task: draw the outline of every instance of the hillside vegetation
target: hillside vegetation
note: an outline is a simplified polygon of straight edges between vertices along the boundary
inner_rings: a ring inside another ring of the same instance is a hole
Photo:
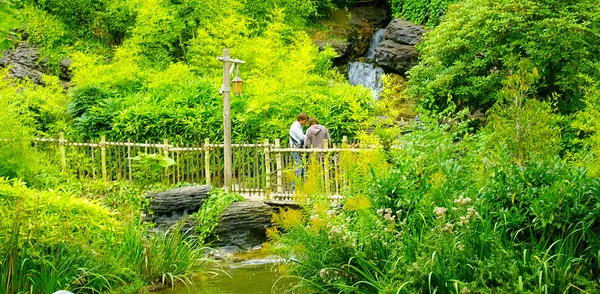
[[[245,95],[232,97],[233,141],[246,142],[278,138],[286,141],[289,126],[301,110],[319,118],[337,142],[345,135],[381,149],[339,153],[340,181],[348,186],[339,205],[333,205],[319,187],[328,177],[321,176],[321,164],[308,166],[304,183],[298,182],[297,195],[312,199],[299,210],[282,210],[276,214],[265,249],[294,259],[286,266],[291,274],[300,277],[297,288],[316,293],[600,293],[600,46],[600,8],[594,0],[389,0],[392,13],[428,27],[424,42],[417,47],[421,58],[405,79],[388,75],[382,101],[374,102],[368,89],[350,86],[332,62],[335,52],[330,48],[319,51],[307,33],[315,31],[330,9],[362,5],[365,1],[241,0],[34,0],[0,1],[0,46],[10,47],[23,40],[39,48],[48,65],[43,87],[28,80],[0,78],[0,209],[0,288],[7,293],[50,293],[60,287],[78,292],[140,293],[150,285],[163,286],[178,282],[190,283],[193,276],[202,272],[200,241],[173,234],[149,234],[144,220],[145,190],[165,188],[148,176],[142,188],[132,183],[82,181],[72,174],[63,173],[30,143],[33,136],[54,136],[63,131],[70,140],[96,140],[102,135],[115,140],[185,143],[222,140],[221,62],[216,59],[228,47],[234,57],[247,61],[239,70],[245,82]],[[406,107],[404,101],[415,101],[416,119],[402,126],[389,120]],[[66,89],[58,77],[60,60],[70,58],[72,75]],[[202,235],[209,234],[219,213],[210,211],[211,219],[200,217]],[[221,209],[235,197],[216,190],[213,205]]]

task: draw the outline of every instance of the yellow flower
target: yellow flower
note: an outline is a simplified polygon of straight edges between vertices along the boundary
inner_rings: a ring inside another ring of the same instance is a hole
[[[359,211],[366,210],[371,208],[371,204],[370,200],[366,197],[361,195],[361,196],[354,197],[347,200],[345,204],[344,208],[350,211]]]

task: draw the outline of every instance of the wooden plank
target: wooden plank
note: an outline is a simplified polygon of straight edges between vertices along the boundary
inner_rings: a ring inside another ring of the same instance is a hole
[[[280,153],[276,153],[276,165],[277,171],[276,169],[277,177],[277,192],[282,194],[283,190],[283,167],[282,154]],[[275,142],[275,149],[279,149],[280,147],[280,139],[276,139]]]
[[[271,184],[271,169],[270,164],[271,166],[270,151],[270,147],[266,146],[268,147],[264,147],[265,165],[265,169],[266,181],[265,185],[266,191],[266,195],[265,195],[267,200],[270,200]],[[265,139],[264,143],[265,145],[269,145],[269,140]]]
[[[62,172],[65,173],[66,173],[67,170],[66,161],[65,143],[64,136],[64,132],[60,132],[59,137],[59,151],[61,158],[61,164]]]
[[[205,138],[204,153],[204,158],[205,162],[204,166],[205,170],[205,176],[206,184],[210,185],[211,183],[211,179],[210,160],[211,159],[210,152],[210,146],[209,138]]]
[[[109,179],[107,179],[106,160],[106,151],[105,142],[106,142],[104,134],[103,136],[102,134],[100,143],[101,153],[101,161],[102,177],[103,181],[107,181]]]

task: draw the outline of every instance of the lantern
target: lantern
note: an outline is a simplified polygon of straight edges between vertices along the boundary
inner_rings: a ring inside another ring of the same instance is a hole
[[[237,65],[236,70],[236,75],[234,79],[232,81],[232,89],[235,95],[241,95],[243,92],[243,82],[241,78],[240,78],[238,74],[239,70],[239,65]]]

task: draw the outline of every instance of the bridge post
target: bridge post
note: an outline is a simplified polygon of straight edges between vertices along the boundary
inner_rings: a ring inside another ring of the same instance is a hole
[[[128,178],[129,182],[132,182],[132,169],[131,150],[131,141],[128,137],[127,142],[127,153],[128,171]]]
[[[210,148],[209,144],[210,144],[209,138],[205,138],[204,145],[204,162],[205,176],[206,184],[209,185],[211,184],[211,180],[210,161]]]
[[[103,181],[107,181],[108,180],[107,178],[106,159],[106,140],[104,134],[103,136],[102,134],[100,143],[101,153],[101,159],[102,177]]]
[[[283,170],[282,156],[281,152],[277,152],[276,156],[277,176],[277,192],[282,194],[283,190],[283,175],[282,168]],[[280,139],[275,139],[275,148],[278,149],[280,148]]]
[[[266,191],[266,199],[270,201],[271,183],[271,166],[270,151],[269,140],[265,138],[264,142],[265,146],[264,145],[265,166],[265,171],[266,181],[265,185]]]
[[[324,140],[324,147],[323,147],[325,155],[324,158],[324,183],[325,191],[326,195],[330,196],[330,173],[329,175],[330,169],[330,162],[329,164],[330,158],[330,153],[326,151],[329,147],[329,143],[328,140]]]
[[[66,161],[65,142],[64,136],[64,132],[60,132],[59,137],[59,148],[61,159],[61,163],[62,171],[64,174],[67,170]]]
[[[165,157],[169,157],[169,150],[168,139],[164,139],[163,144],[164,142],[163,152],[163,154]],[[165,179],[167,180],[166,182],[168,185],[170,178],[169,171],[169,167],[166,167],[163,175],[163,179],[167,178]]]

